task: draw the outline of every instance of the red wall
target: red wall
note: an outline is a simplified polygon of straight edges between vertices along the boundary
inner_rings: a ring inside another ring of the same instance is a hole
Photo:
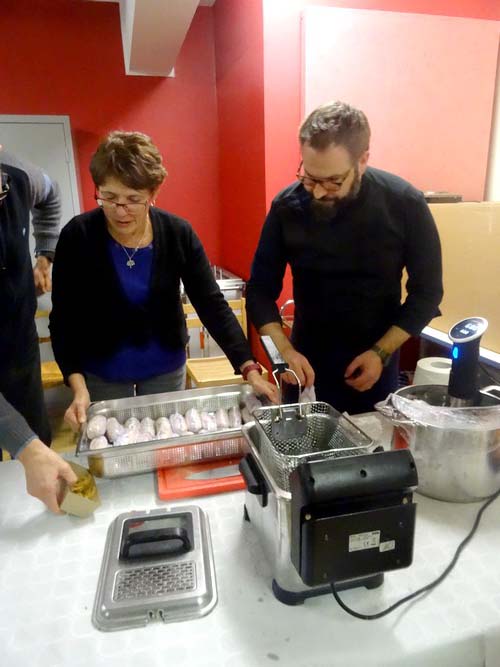
[[[466,201],[483,201],[486,182],[500,36],[500,21],[402,12],[394,12],[326,7],[307,7],[302,15],[304,59],[303,114],[335,96],[363,109],[370,121],[373,140],[370,146],[370,164],[399,175],[421,190],[459,192]],[[353,78],[353,71],[360,73]]]
[[[251,262],[265,214],[265,174],[263,40],[262,5],[254,0],[217,0],[214,6],[218,113],[219,125],[219,190],[221,210],[221,255],[224,267],[248,279]]]
[[[176,78],[125,76],[124,69],[118,4],[61,0],[2,0],[0,16],[1,31],[0,46],[1,77],[0,90],[0,114],[44,114],[69,115],[73,132],[76,155],[80,170],[83,210],[94,206],[93,188],[88,171],[89,160],[101,137],[111,129],[138,130],[151,135],[163,154],[169,175],[158,199],[158,205],[189,219],[199,234],[212,261],[220,263],[219,242],[219,208],[217,162],[217,110],[213,32],[213,10],[205,7],[198,10],[176,63]]]
[[[264,15],[265,142],[266,146],[266,201],[268,206],[277,192],[292,181],[299,161],[297,133],[301,118],[301,12],[306,6],[315,5],[431,14],[500,20],[500,0],[285,0],[262,0]],[[287,279],[280,303],[291,296],[291,280]]]
[[[313,5],[419,13],[500,20],[500,0],[287,0],[263,0],[264,10],[265,133],[266,147],[266,196],[268,205],[278,191],[293,180],[299,155],[296,137],[301,118],[301,30],[300,13],[306,6]]]
[[[262,4],[258,0],[217,0],[214,6],[218,113],[219,123],[219,189],[221,212],[221,256],[223,266],[246,279],[249,277],[250,267],[266,211],[265,186],[264,100]],[[249,336],[255,353],[261,362],[265,361],[254,330],[251,326]]]

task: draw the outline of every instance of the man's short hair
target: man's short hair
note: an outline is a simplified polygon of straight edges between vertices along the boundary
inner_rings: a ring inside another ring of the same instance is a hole
[[[370,128],[366,115],[360,110],[340,101],[336,101],[321,106],[312,111],[303,122],[299,131],[299,140],[301,145],[308,144],[316,150],[324,150],[333,144],[341,146],[347,150],[353,160],[358,160],[369,147],[370,137]]]

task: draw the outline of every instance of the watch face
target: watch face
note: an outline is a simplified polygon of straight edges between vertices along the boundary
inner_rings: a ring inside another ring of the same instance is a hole
[[[481,336],[486,330],[488,326],[488,322],[485,318],[477,317],[472,317],[463,320],[454,325],[449,332],[449,338],[454,342],[461,343],[471,341]]]

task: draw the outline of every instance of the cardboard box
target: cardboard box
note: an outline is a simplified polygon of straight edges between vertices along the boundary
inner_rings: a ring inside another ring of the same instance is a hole
[[[78,478],[77,482],[71,486],[66,487],[60,507],[66,513],[84,518],[90,516],[100,504],[100,500],[96,484],[93,476],[87,469],[73,462],[68,462]]]

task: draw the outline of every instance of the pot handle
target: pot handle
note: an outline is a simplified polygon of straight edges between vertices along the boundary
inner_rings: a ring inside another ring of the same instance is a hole
[[[399,426],[408,426],[412,427],[417,426],[417,422],[413,420],[407,418],[400,412],[392,406],[386,403],[381,402],[375,405],[376,410],[380,412],[383,416],[389,419],[394,425]]]
[[[500,394],[500,386],[498,385],[489,385],[480,390],[480,392],[492,398],[498,399]],[[489,393],[491,392],[497,392],[498,396],[493,393]]]

